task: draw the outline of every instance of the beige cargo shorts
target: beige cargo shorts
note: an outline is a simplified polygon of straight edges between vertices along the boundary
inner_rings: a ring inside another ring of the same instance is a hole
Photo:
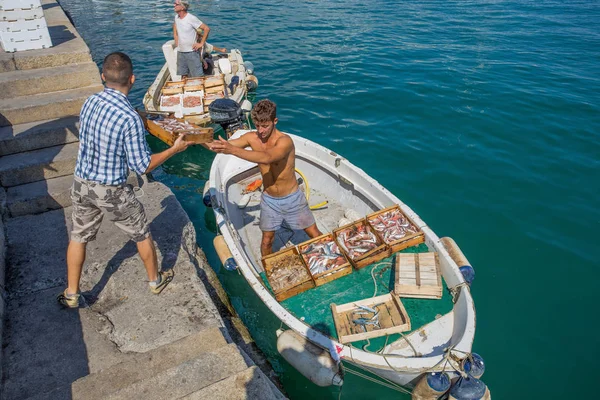
[[[73,227],[71,233],[71,240],[82,243],[86,243],[95,239],[105,214],[119,228],[129,236],[133,241],[140,242],[150,236],[149,225],[142,205],[136,197],[132,186],[127,184],[116,186],[108,186],[75,177],[71,190],[71,197],[73,209],[72,217]]]

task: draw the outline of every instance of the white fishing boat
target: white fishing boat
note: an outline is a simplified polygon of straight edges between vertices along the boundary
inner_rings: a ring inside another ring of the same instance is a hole
[[[177,52],[173,40],[165,43],[162,48],[166,61],[144,97],[143,102],[146,112],[153,113],[171,113],[178,117],[200,126],[204,126],[213,123],[221,123],[218,116],[212,119],[208,108],[212,103],[221,99],[228,99],[230,103],[225,103],[229,109],[231,104],[237,104],[240,110],[250,112],[251,104],[246,98],[249,91],[255,90],[258,84],[258,80],[254,75],[254,68],[251,62],[244,60],[240,51],[232,48],[227,54],[214,53],[209,56],[210,72],[202,78],[190,78],[184,81],[177,73]],[[239,110],[240,121],[244,119]],[[220,111],[217,106],[217,115]]]
[[[361,373],[358,368],[376,375],[380,383],[413,392],[413,398],[433,398],[449,391],[451,398],[460,399],[465,390],[485,392],[485,396],[467,398],[490,398],[489,389],[478,379],[484,371],[483,360],[471,350],[475,333],[475,308],[470,291],[473,269],[452,239],[438,237],[417,214],[393,194],[343,157],[324,147],[301,137],[290,135],[295,143],[296,167],[301,187],[309,197],[309,204],[321,204],[313,210],[320,232],[338,234],[340,224],[356,224],[352,220],[377,215],[382,210],[399,209],[421,236],[402,247],[421,242],[398,252],[388,248],[387,258],[370,256],[374,262],[323,280],[315,285],[296,286],[284,296],[274,291],[260,254],[261,233],[258,225],[260,192],[243,193],[248,184],[261,177],[257,165],[229,155],[219,154],[215,157],[205,191],[205,204],[212,205],[221,235],[215,239],[215,247],[226,267],[238,269],[251,287],[274,315],[281,320],[284,329],[278,331],[278,351],[296,368],[315,383],[322,386],[343,384],[344,373]],[[400,254],[417,255],[434,253],[445,291],[440,299],[407,298],[398,296],[393,285],[399,281],[392,268]],[[377,319],[381,326],[357,326],[338,320],[344,313],[344,303],[356,306],[360,314],[379,305],[378,314],[386,301],[406,313],[407,319],[393,322]],[[275,251],[302,253],[302,245],[309,239],[303,231],[293,231],[284,227],[276,233]],[[235,137],[247,132],[237,131]]]

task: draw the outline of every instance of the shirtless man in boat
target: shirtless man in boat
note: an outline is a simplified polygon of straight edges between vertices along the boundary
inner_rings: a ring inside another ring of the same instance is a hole
[[[281,227],[284,219],[293,230],[303,229],[309,237],[313,238],[322,234],[317,227],[304,193],[299,188],[295,173],[295,147],[291,138],[277,129],[276,104],[266,99],[258,102],[252,110],[252,119],[256,126],[256,131],[246,133],[239,138],[226,141],[221,137],[208,145],[212,151],[219,153],[230,154],[245,160],[257,163],[262,176],[264,189],[261,197],[260,212],[260,228],[262,232],[261,253],[263,257],[273,252],[272,248],[276,230]]]

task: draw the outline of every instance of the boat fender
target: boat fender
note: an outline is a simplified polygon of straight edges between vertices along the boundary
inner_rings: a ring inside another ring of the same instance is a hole
[[[254,72],[254,67],[253,63],[249,61],[245,61],[244,64],[244,66],[249,75],[252,75]]]
[[[204,186],[203,193],[203,204],[207,207],[212,207],[212,205],[209,187],[209,182],[207,181]]]
[[[491,400],[491,394],[485,383],[478,379],[473,377],[459,377],[455,384],[451,387],[449,395],[449,400]]]
[[[248,100],[246,99],[242,101],[241,108],[244,113],[247,113],[251,111],[252,109],[252,103]]]
[[[232,271],[238,268],[237,264],[230,251],[228,246],[225,241],[222,235],[214,237],[213,244],[215,249],[219,257],[221,262],[227,271]]]
[[[222,58],[218,60],[219,70],[224,74],[231,74],[232,70],[232,66],[230,61],[226,58]]]
[[[349,224],[353,221],[351,221],[347,218],[343,217],[339,220],[338,225],[338,227],[341,227]]]
[[[448,252],[450,256],[459,268],[466,282],[470,285],[473,281],[475,277],[475,272],[473,268],[461,250],[453,239],[449,237],[444,237],[439,240],[444,246]]]
[[[462,366],[463,370],[468,374],[473,377],[479,379],[481,378],[485,371],[485,364],[483,359],[480,355],[476,353],[472,353],[470,358],[468,357],[464,359]]]
[[[251,198],[251,194],[249,193],[245,193],[240,199],[237,204],[238,208],[242,209],[246,207],[249,203]]]
[[[257,89],[258,85],[258,80],[255,75],[250,75],[246,77],[246,86],[248,91],[252,91]]]
[[[277,332],[277,349],[282,356],[297,370],[312,382],[319,386],[324,387],[333,385],[340,386],[343,384],[343,378],[340,372],[339,364],[332,359],[330,352],[315,345],[302,336],[292,330],[284,330],[279,329]]]
[[[433,373],[428,373],[421,378],[413,390],[411,400],[436,400],[450,389],[451,381],[447,373],[443,372],[435,372]]]
[[[362,218],[360,214],[358,212],[351,208],[349,208],[345,210],[344,216],[349,220],[352,222],[356,221]]]

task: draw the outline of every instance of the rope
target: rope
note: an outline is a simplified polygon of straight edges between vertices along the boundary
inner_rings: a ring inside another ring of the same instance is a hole
[[[392,265],[392,262],[386,261],[375,264],[375,265],[371,271],[371,276],[373,280],[375,289],[372,297],[376,297],[377,293],[377,283],[376,279],[374,275],[374,272],[376,268],[382,265]]]
[[[459,289],[462,287],[469,287],[468,283],[465,281],[462,282],[452,287],[449,287],[448,290],[452,297],[452,303],[456,303],[458,296],[460,292]]]
[[[390,383],[383,382],[377,379],[371,377],[358,371],[352,370],[346,366],[345,371],[349,372],[357,376],[385,387],[395,390],[402,393],[409,394],[411,393],[411,391],[385,378],[380,377]]]

